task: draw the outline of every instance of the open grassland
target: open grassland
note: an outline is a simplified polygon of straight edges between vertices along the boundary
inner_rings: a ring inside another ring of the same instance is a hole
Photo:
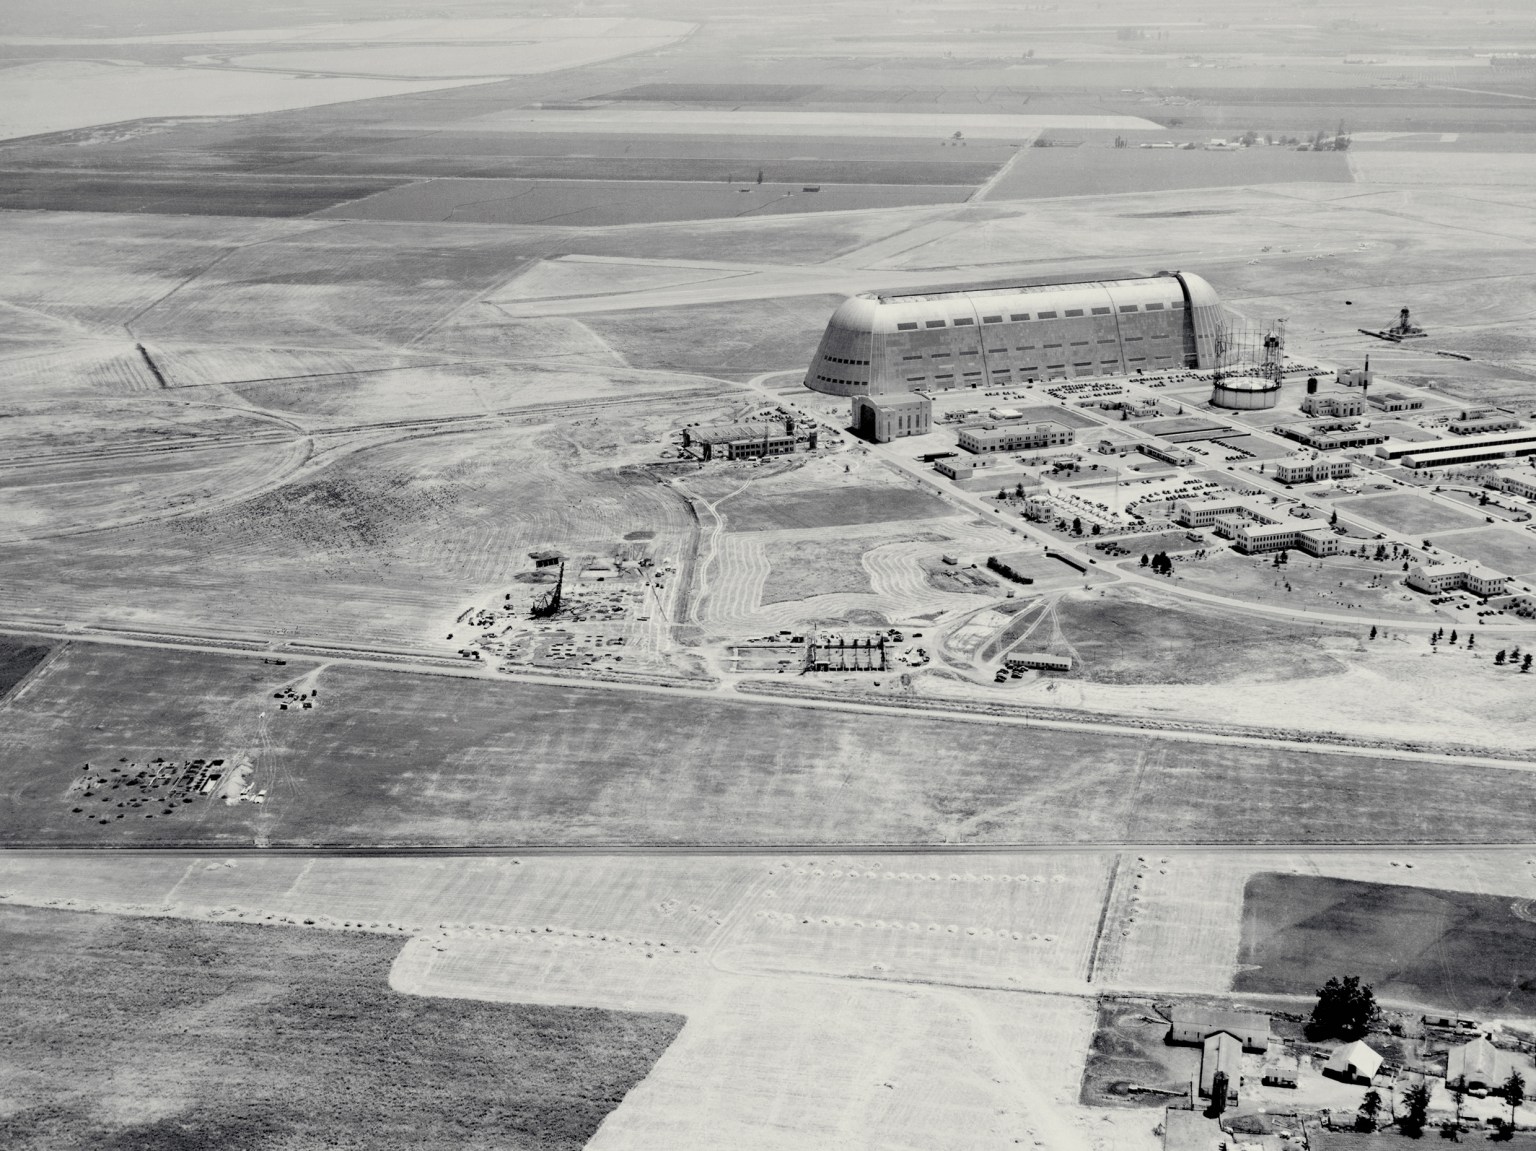
[[[626,464],[634,443],[648,447],[674,423],[664,408],[655,427],[635,418],[594,417],[577,426],[504,426],[446,435],[431,427],[328,441],[325,451],[271,484],[260,470],[247,476],[235,461],[268,457],[243,448],[209,470],[133,475],[134,460],[90,464],[62,488],[39,487],[29,501],[13,500],[0,523],[34,542],[0,556],[9,611],[49,618],[142,626],[454,651],[444,638],[468,604],[500,591],[528,566],[527,552],[546,547],[610,557],[628,532],[649,531],[654,558],[680,560],[691,553],[694,519],[685,501],[651,476]],[[60,537],[60,492],[73,493],[72,513],[99,531]],[[386,415],[387,396],[363,403],[354,391],[351,408],[336,400],[335,413]],[[398,411],[427,404],[428,396],[399,396]],[[18,518],[49,493],[46,516]],[[125,566],[125,550],[139,558]]]
[[[583,322],[634,367],[691,371],[733,376],[752,375],[777,368],[790,369],[806,364],[814,354],[828,318],[842,299],[834,296],[808,296],[592,314]]]
[[[648,1070],[682,1027],[676,1015],[633,1015],[587,1008],[487,1004],[398,994],[386,984],[399,941],[375,935],[342,935],[276,927],[136,918],[0,907],[0,1002],[9,1021],[0,1043],[8,1090],[0,1131],[8,1148],[213,1147],[258,1151],[302,1145],[359,1148],[418,1147],[425,1141],[468,1148],[579,1148]]]
[[[952,507],[921,489],[893,484],[866,484],[822,490],[810,489],[795,490],[771,485],[753,488],[722,501],[717,509],[723,513],[729,531],[828,528],[860,524],[932,519],[954,514]]]
[[[1536,1004],[1536,902],[1528,898],[1308,875],[1260,874],[1249,880],[1244,892],[1243,929],[1237,990],[1308,994],[1333,974],[1358,974],[1383,998],[1462,1012],[1531,1015]]]
[[[1503,842],[1530,838],[1536,773],[1467,765],[1451,772],[1382,755],[1344,755],[1275,747],[1184,743],[1171,738],[1022,727],[913,716],[880,716],[656,693],[474,681],[330,665],[305,681],[319,693],[314,710],[274,711],[273,694],[311,668],[275,667],[250,659],[75,644],[9,702],[0,730],[0,753],[13,767],[0,816],[0,831],[8,843],[409,843],[432,844],[637,843],[802,843],[1403,842]],[[249,791],[266,790],[265,804],[198,797],[162,818],[115,806],[110,789],[82,799],[83,768],[156,759],[249,761]],[[100,803],[102,824],[71,810]]]
[[[1347,512],[1354,511],[1384,525],[1393,531],[1423,536],[1433,533],[1471,527],[1478,522],[1476,517],[1452,509],[1426,495],[1411,493],[1393,493],[1393,494],[1341,501],[1339,506]]]

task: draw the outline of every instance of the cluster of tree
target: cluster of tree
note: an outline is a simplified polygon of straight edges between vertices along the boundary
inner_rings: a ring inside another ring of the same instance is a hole
[[[1165,552],[1159,552],[1150,558],[1145,554],[1141,555],[1140,566],[1149,568],[1154,574],[1171,575],[1173,568],[1172,561]]]
[[[1350,1042],[1364,1037],[1376,1015],[1376,1005],[1372,988],[1361,982],[1359,976],[1351,975],[1343,978],[1333,977],[1317,992],[1318,1000],[1305,1027],[1305,1033],[1308,1039],[1315,1041],[1335,1038]]]
[[[1497,666],[1507,665],[1512,666],[1518,664],[1522,673],[1528,673],[1531,669],[1533,658],[1529,652],[1522,657],[1518,646],[1512,651],[1507,651],[1502,649],[1496,654],[1494,662]]]

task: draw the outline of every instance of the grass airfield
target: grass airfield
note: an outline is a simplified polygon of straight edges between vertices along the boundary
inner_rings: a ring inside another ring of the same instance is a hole
[[[426,28],[406,12],[341,3],[330,26],[253,27],[247,9],[214,0],[192,27],[156,5],[86,32],[39,8],[0,40],[9,85],[67,92],[34,124],[1,117],[0,499],[0,913],[35,936],[3,959],[47,996],[66,986],[45,919],[100,937],[252,938],[301,1000],[303,965],[342,954],[359,1018],[389,1002],[479,1019],[534,1012],[558,1035],[614,1011],[686,1017],[581,1107],[545,1080],[522,1084],[528,1146],[1157,1148],[1154,1111],[1083,1103],[1100,996],[1215,996],[1292,1009],[1334,965],[1373,972],[1395,1005],[1459,1009],[1468,997],[1520,1023],[1532,898],[1532,683],[1492,653],[1536,641],[1528,623],[1405,598],[1365,559],[1274,569],[1222,553],[1153,582],[1129,553],[1080,574],[1043,553],[1066,542],[940,482],[914,459],[928,442],[877,450],[846,436],[847,404],[799,386],[828,314],[847,293],[959,283],[1196,271],[1254,323],[1284,316],[1299,363],[1372,367],[1445,411],[1491,403],[1536,411],[1529,181],[1536,131],[1529,74],[1490,62],[1501,44],[1529,42],[1528,12],[1494,4],[1474,53],[1454,16],[1396,12],[1391,45],[1368,26],[1260,25],[1257,7],[1178,5],[1137,39],[1146,12],[1113,6],[1095,30],[1038,11],[836,12],[869,35],[830,37],[826,10],[728,4],[605,15],[452,10]],[[1431,492],[1394,488],[1328,496],[1361,533],[1410,533],[1528,580],[1536,568],[1530,533]],[[205,1104],[91,1064],[67,1100],[37,1081],[0,1109],[7,1137],[60,1142],[37,1108],[196,1133]],[[685,465],[675,449],[684,424],[746,419],[783,405],[822,434],[817,452],[759,465]],[[902,631],[889,674],[800,677],[729,660],[745,643],[824,631],[860,636]],[[1355,135],[1348,153],[1140,148],[1247,132],[1309,136],[1343,121]],[[572,609],[543,631],[525,618],[547,583],[528,558],[546,547],[566,553]],[[1037,643],[1073,651],[1077,673],[993,681],[1001,652]],[[1104,504],[1174,482],[1151,467],[1070,489]],[[126,1034],[148,1052],[169,1051],[184,1013],[146,1014]],[[1360,336],[1408,304],[1431,338],[1394,346]],[[1434,959],[1470,923],[1490,941],[1464,978]],[[187,985],[203,1040],[228,1023],[229,998]],[[217,759],[221,776],[170,801],[155,780]],[[987,555],[1013,556],[1038,582],[1014,593],[984,570]],[[1209,446],[1203,477],[1250,483],[1252,466]],[[950,398],[949,407],[1053,404],[1040,393]],[[1194,408],[1209,385],[1174,379],[1160,396]],[[42,1064],[26,1036],[8,1039],[5,1067]],[[1086,443],[1115,417],[1069,407]],[[248,1096],[251,1072],[228,1067],[219,1098]],[[255,1121],[225,1145],[279,1146]],[[282,1044],[260,1029],[247,1046],[274,1058]],[[1237,434],[1275,422],[1223,414]]]

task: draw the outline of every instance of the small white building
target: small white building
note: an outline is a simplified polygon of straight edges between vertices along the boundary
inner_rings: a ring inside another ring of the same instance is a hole
[[[1305,414],[1321,418],[1328,417],[1335,418],[1357,416],[1363,415],[1365,403],[1361,395],[1344,395],[1332,393],[1313,393],[1303,396],[1300,407]]]
[[[1357,1040],[1340,1047],[1334,1051],[1323,1068],[1324,1075],[1350,1083],[1369,1084],[1380,1069],[1384,1058],[1362,1041]]]

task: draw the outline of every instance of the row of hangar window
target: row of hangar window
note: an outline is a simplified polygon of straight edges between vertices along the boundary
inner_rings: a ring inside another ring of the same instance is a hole
[[[921,326],[928,328],[942,328],[950,324],[957,327],[975,325],[973,317],[960,317],[949,321],[942,319],[927,320]],[[1139,310],[1154,311],[1164,310],[1165,305],[1159,302],[1139,306],[1135,304],[1119,305],[1120,313],[1133,313]],[[915,322],[897,322],[897,331],[916,331],[921,325]],[[1057,311],[1042,311],[1035,315],[1035,320],[1047,320],[1059,318]],[[981,320],[985,324],[1004,323],[1004,315],[984,315]],[[1071,318],[1084,317],[1085,309],[1066,309],[1060,316]],[[1006,318],[1011,322],[1029,321],[1031,317],[1026,313],[1012,313]],[[1112,314],[1112,309],[1105,307],[1093,307],[1089,313],[1096,316],[1106,316]]]
[[[930,359],[947,358],[954,354],[948,351],[936,351],[927,354]],[[1068,347],[1087,347],[1094,341],[1078,340],[1069,342]],[[1028,352],[1037,350],[1035,345],[1020,345],[1011,350],[1020,352]],[[995,347],[986,349],[989,354],[1001,354],[1010,351],[1008,347]],[[925,358],[923,353],[902,355],[903,361],[918,360]],[[1047,350],[1060,348],[1064,345],[1059,342],[1040,344],[1041,349]],[[1121,342],[1112,336],[1098,339],[1098,344],[1116,344]],[[979,350],[969,349],[958,352],[962,356],[972,356],[980,354]],[[1125,342],[1140,342],[1144,337],[1136,336],[1124,337]],[[1156,340],[1166,340],[1171,338],[1163,333],[1148,338]]]
[[[1016,370],[1022,374],[1033,371],[1043,371],[1047,373],[1064,372],[1069,365],[1063,364],[1046,364],[1043,369],[1037,367],[995,368],[990,371],[993,376],[1007,375]],[[1103,361],[1098,366],[1101,372],[1117,372],[1121,366],[1119,361]],[[1079,361],[1070,365],[1076,369],[1092,369],[1096,366],[1093,361]],[[908,383],[919,383],[930,379],[925,375],[910,375],[905,378]],[[1136,364],[1145,363],[1149,357],[1127,357],[1126,364]],[[952,374],[934,374],[933,379],[940,382],[955,378]],[[1164,356],[1151,357],[1158,363],[1173,364],[1172,357]],[[980,377],[983,373],[979,370],[962,372],[964,378]]]

